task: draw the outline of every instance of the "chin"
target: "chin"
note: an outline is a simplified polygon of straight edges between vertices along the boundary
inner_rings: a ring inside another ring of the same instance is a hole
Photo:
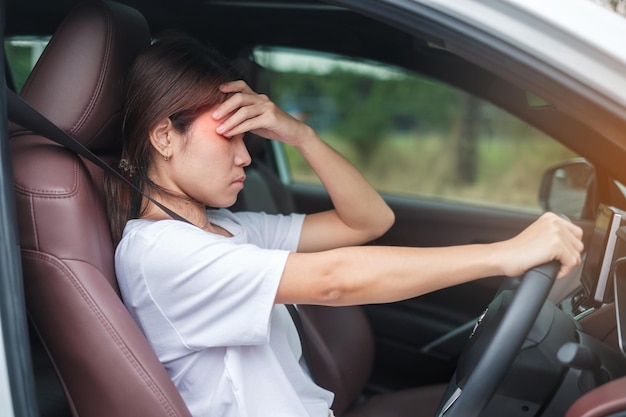
[[[230,208],[236,205],[236,204],[238,200],[236,196],[234,199],[230,200],[230,201],[218,206],[215,207],[217,208]]]

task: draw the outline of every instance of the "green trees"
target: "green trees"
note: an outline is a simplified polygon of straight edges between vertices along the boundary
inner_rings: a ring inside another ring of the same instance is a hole
[[[263,79],[269,82],[266,91],[279,106],[303,119],[352,162],[379,191],[404,195],[416,195],[493,204],[529,207],[538,210],[537,192],[543,171],[550,165],[576,155],[562,146],[501,109],[463,91],[420,75],[393,68],[380,63],[371,63],[334,57],[320,63],[316,54],[290,53],[280,61],[277,56],[283,51],[265,51]],[[289,147],[284,147],[292,178],[299,182],[318,182],[315,176],[300,154]]]
[[[428,80],[399,73],[384,73],[377,76],[336,68],[322,76],[313,76],[309,73],[291,72],[276,72],[272,74],[272,97],[284,108],[301,116],[318,131],[332,130],[353,145],[361,163],[368,164],[380,145],[389,132],[425,132],[445,126],[452,126],[458,115],[458,105],[463,96],[458,91]],[[298,92],[298,97],[294,97],[294,92]]]
[[[49,39],[47,36],[43,38],[23,38],[5,40],[4,47],[10,71],[7,76],[11,78],[17,90],[20,91],[31,70],[37,61]]]

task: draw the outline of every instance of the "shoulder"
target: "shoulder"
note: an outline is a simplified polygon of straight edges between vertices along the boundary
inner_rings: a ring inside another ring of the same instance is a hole
[[[159,256],[162,252],[167,251],[168,256],[174,256],[176,252],[189,250],[190,248],[209,243],[215,236],[205,232],[191,224],[176,220],[160,220],[156,221],[140,219],[136,219],[128,222],[124,230],[122,238],[116,250],[116,257],[129,257],[138,259],[149,254]]]
[[[280,214],[269,214],[265,212],[254,212],[250,211],[232,212],[226,209],[219,209],[215,210],[209,210],[209,217],[216,220],[223,219],[233,222],[245,227],[248,226],[254,227],[270,225],[273,227],[278,226],[298,226],[303,220],[306,215],[295,213],[286,215]]]
[[[243,231],[256,241],[255,236],[262,235],[271,235],[275,233],[298,233],[302,226],[304,215],[298,214],[283,215],[281,214],[270,214],[263,212],[253,212],[249,211],[235,212],[225,209],[218,209],[216,210],[208,210],[207,214],[211,222],[219,225],[230,231],[233,235],[237,235],[239,230]]]
[[[240,225],[246,225],[246,224],[262,222],[267,216],[272,216],[262,212],[240,211],[235,212],[223,208],[221,209],[208,209],[207,214],[210,220],[213,222],[221,223],[226,222],[234,223]]]
[[[264,248],[277,249],[283,249],[291,251],[297,250],[300,235],[305,216],[301,214],[292,214],[288,215],[276,214],[268,214],[264,212],[237,212],[233,213],[227,210],[218,210],[219,214],[227,216],[242,230],[246,237],[246,241]],[[216,222],[221,226],[225,226],[218,221]]]
[[[186,235],[203,234],[202,230],[189,223],[183,221],[173,220],[156,220],[135,219],[128,222],[123,232],[122,241],[133,239],[155,239],[160,237],[165,234],[177,234]]]

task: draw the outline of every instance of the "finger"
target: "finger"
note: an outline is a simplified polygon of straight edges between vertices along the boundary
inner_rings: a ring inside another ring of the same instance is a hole
[[[265,128],[269,129],[274,119],[268,110],[268,106],[263,103],[239,108],[220,124],[216,129],[217,132],[225,136],[232,136],[252,130]]]
[[[245,107],[269,102],[267,96],[255,94],[236,93],[226,100],[213,111],[212,116],[215,120],[219,120],[225,117],[229,117],[232,113],[236,112],[238,108],[243,108]]]
[[[248,94],[253,94],[255,93],[249,85],[245,81],[241,80],[237,80],[220,85],[220,91],[224,93],[229,93],[240,92]]]
[[[580,258],[581,254],[584,249],[584,244],[582,240],[583,234],[583,230],[578,226],[572,223],[567,223],[565,231],[564,231],[566,239],[567,239],[576,255]]]
[[[583,230],[577,225],[572,222],[571,221],[568,217],[562,214],[557,215],[559,218],[563,219],[563,223],[568,231],[570,231],[576,238],[581,239],[582,239],[583,235]]]
[[[581,263],[581,258],[579,253],[576,252],[574,253],[563,254],[560,258],[561,265],[557,279],[563,278],[569,274],[574,268],[578,267]]]
[[[567,245],[567,250],[578,258],[584,247],[584,245],[582,241],[583,231],[580,227],[572,223],[567,219],[562,216],[553,216],[549,215],[545,217],[547,221],[551,221],[556,235],[559,236],[563,243]]]
[[[580,250],[578,249],[580,241],[574,240],[572,241],[568,241],[563,243],[563,250],[557,257],[561,264],[561,266],[557,279],[565,276],[570,273],[573,269],[582,263],[582,259]]]
[[[580,231],[580,235],[578,234],[574,234],[570,236],[573,241],[574,248],[579,255],[583,252],[584,248],[584,244],[582,240],[582,228]]]
[[[567,266],[562,265],[557,275],[556,280],[561,279],[567,276],[573,269],[573,267]]]
[[[237,123],[225,123],[220,125],[216,128],[216,132],[221,135],[225,137],[231,137],[241,133],[245,133],[249,131],[246,127],[250,125],[250,119],[245,119],[244,121]]]
[[[568,223],[567,226],[569,231],[579,240],[581,240],[583,236],[583,229],[573,223]]]

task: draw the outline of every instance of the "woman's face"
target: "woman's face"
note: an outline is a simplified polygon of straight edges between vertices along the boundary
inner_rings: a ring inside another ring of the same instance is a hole
[[[181,192],[196,200],[212,207],[228,207],[235,203],[238,194],[244,186],[245,174],[243,169],[251,163],[251,158],[243,141],[243,135],[227,138],[217,133],[216,129],[220,122],[212,118],[210,109],[197,118],[183,137],[179,134],[175,135],[177,140],[172,140],[172,158],[165,164],[171,164],[171,181],[175,191]]]

